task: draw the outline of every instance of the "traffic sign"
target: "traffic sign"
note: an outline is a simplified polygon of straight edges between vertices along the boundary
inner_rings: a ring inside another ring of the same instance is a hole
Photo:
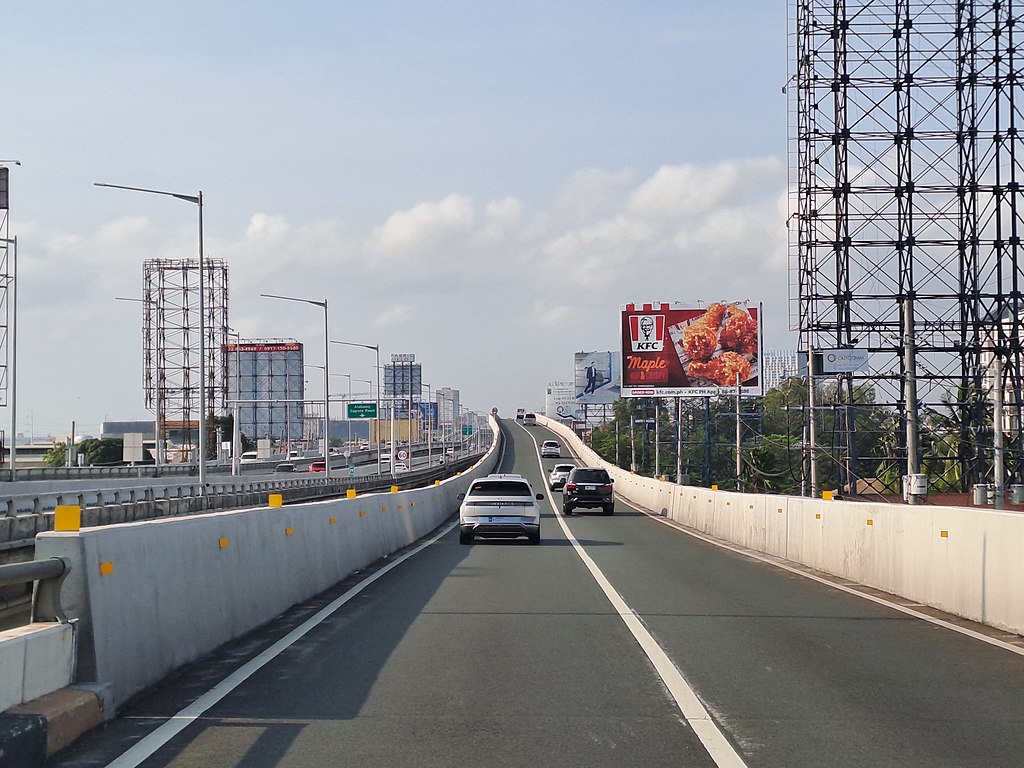
[[[472,424],[464,424],[462,427],[462,436],[470,436],[474,434],[473,430],[474,428]]]
[[[356,403],[347,403],[347,418],[352,419],[374,419],[378,417],[377,403],[373,402],[368,403],[358,402]]]

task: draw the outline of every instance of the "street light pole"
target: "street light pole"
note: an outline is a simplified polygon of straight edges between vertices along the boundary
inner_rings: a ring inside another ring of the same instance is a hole
[[[151,189],[103,183],[94,183],[95,186],[147,193],[171,197],[195,204],[198,208],[198,233],[199,237],[198,250],[199,286],[199,408],[200,412],[198,442],[198,463],[200,495],[206,496],[206,436],[207,406],[206,347],[205,280],[203,207],[203,194],[201,189],[196,196]]]
[[[16,479],[16,437],[17,433],[16,408],[17,341],[17,266],[18,246],[17,235],[13,239],[1,238],[2,242],[12,246],[12,260],[11,287],[12,291],[11,306],[12,310],[11,333],[10,386],[11,394],[10,405],[11,413],[10,468],[10,479],[13,483]]]
[[[376,361],[377,393],[377,445],[377,454],[378,476],[381,472],[380,445],[380,362],[380,350],[379,345],[373,345],[336,340],[330,340],[330,343],[342,345],[359,347],[369,349],[375,351]]]
[[[324,380],[324,440],[325,480],[330,478],[329,424],[329,331],[328,302],[326,298],[321,301],[303,298],[266,294],[259,294],[262,297],[299,302],[321,307],[324,312],[324,341],[325,345]]]

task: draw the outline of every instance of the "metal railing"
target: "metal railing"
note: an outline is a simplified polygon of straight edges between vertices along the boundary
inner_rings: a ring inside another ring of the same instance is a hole
[[[31,603],[31,613],[30,622],[53,622],[68,623],[67,618],[62,609],[60,598],[61,587],[70,567],[70,563],[64,558],[53,557],[42,560],[0,565],[0,587],[24,585],[30,583],[34,584]]]

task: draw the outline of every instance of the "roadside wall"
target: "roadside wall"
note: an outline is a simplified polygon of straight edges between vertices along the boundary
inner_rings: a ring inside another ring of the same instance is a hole
[[[270,508],[266,507],[107,526],[72,532],[47,532],[37,536],[36,558],[63,556],[73,563],[61,596],[66,613],[79,619],[76,680],[111,683],[115,707],[174,670],[275,617],[293,605],[314,596],[362,568],[428,534],[458,509],[458,496],[472,480],[491,471],[499,455],[500,430],[494,422],[495,441],[481,461],[462,474],[427,488]]]
[[[637,505],[700,532],[764,553],[774,555],[967,618],[1024,635],[1024,556],[1024,514],[963,507],[829,501],[799,497],[714,491],[641,477],[603,461],[567,427],[546,417],[538,417],[539,423],[557,433],[580,459],[590,465],[606,467],[615,481],[616,494]]]

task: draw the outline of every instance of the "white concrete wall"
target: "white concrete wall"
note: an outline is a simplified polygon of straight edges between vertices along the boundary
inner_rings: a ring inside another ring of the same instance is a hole
[[[918,506],[818,500],[810,498],[714,491],[641,477],[603,461],[565,426],[540,416],[538,421],[559,435],[586,464],[607,467],[615,481],[615,493],[629,501],[703,533],[917,601],[963,617],[1020,634],[1024,631],[1024,514],[969,507]]]
[[[0,712],[71,684],[73,669],[73,630],[69,624],[31,624],[0,632]]]
[[[210,514],[107,526],[67,533],[49,532],[37,536],[36,557],[66,556],[73,563],[61,595],[67,615],[82,618],[77,681],[93,680],[112,683],[115,705],[181,666],[283,613],[286,609],[327,589],[354,572],[428,534],[459,508],[457,497],[475,478],[489,473],[498,457],[497,440],[488,455],[470,470],[429,488],[270,508],[222,511]]]

